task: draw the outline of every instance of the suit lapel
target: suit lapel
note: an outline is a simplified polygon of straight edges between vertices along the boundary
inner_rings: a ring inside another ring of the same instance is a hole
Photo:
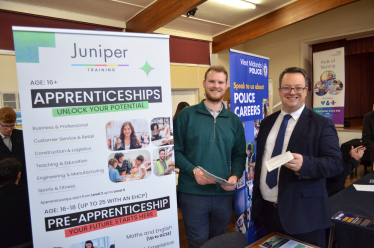
[[[293,131],[290,138],[286,152],[287,151],[291,151],[297,140],[311,119],[311,110],[305,107],[299,118]]]
[[[0,150],[4,152],[10,153],[11,151],[9,149],[5,144],[2,137],[0,135]]]

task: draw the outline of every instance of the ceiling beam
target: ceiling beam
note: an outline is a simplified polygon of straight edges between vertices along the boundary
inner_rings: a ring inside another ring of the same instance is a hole
[[[213,38],[212,47],[212,52],[216,53],[240,44],[263,35],[292,24],[332,9],[346,4],[354,2],[359,0],[299,0],[292,3],[259,18],[244,24],[231,30],[217,36]]]
[[[194,8],[208,0],[159,0],[135,16],[126,23],[126,32],[132,32],[151,33],[157,29],[162,27],[177,18]]]

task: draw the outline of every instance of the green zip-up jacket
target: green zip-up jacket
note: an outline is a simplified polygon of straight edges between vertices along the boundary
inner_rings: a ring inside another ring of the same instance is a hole
[[[178,182],[178,191],[185,193],[199,195],[228,195],[233,194],[233,191],[226,191],[218,184],[198,185],[195,179],[191,174],[194,168],[198,166],[202,167],[211,173],[227,180],[233,174],[241,177],[245,167],[246,153],[244,132],[242,123],[238,116],[227,110],[224,106],[221,112],[215,119],[206,109],[204,100],[197,105],[188,107],[182,110],[174,121],[174,144],[176,161],[176,165],[180,170]]]

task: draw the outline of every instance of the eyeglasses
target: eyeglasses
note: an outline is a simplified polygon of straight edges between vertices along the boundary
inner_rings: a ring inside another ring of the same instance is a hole
[[[295,93],[299,94],[303,93],[306,88],[307,87],[302,88],[304,87],[297,87],[293,88],[289,87],[280,87],[280,88],[282,92],[283,93],[287,94],[291,92],[293,90],[295,90]]]
[[[0,123],[1,127],[6,128],[14,128],[16,125],[15,124],[11,125],[4,125]]]

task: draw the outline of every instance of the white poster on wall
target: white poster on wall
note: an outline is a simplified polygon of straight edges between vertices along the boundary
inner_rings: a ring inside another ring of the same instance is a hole
[[[344,107],[345,85],[345,70],[344,47],[335,49],[314,53],[313,54],[313,71],[314,81],[313,85],[314,91],[313,106],[313,110],[319,114],[332,120],[336,126],[344,126]]]
[[[118,247],[178,247],[179,241],[174,164],[174,157],[169,56],[169,36],[145,34],[13,27],[19,89],[22,109],[22,117],[34,247],[60,247],[81,248],[89,244],[93,247],[107,248]]]

